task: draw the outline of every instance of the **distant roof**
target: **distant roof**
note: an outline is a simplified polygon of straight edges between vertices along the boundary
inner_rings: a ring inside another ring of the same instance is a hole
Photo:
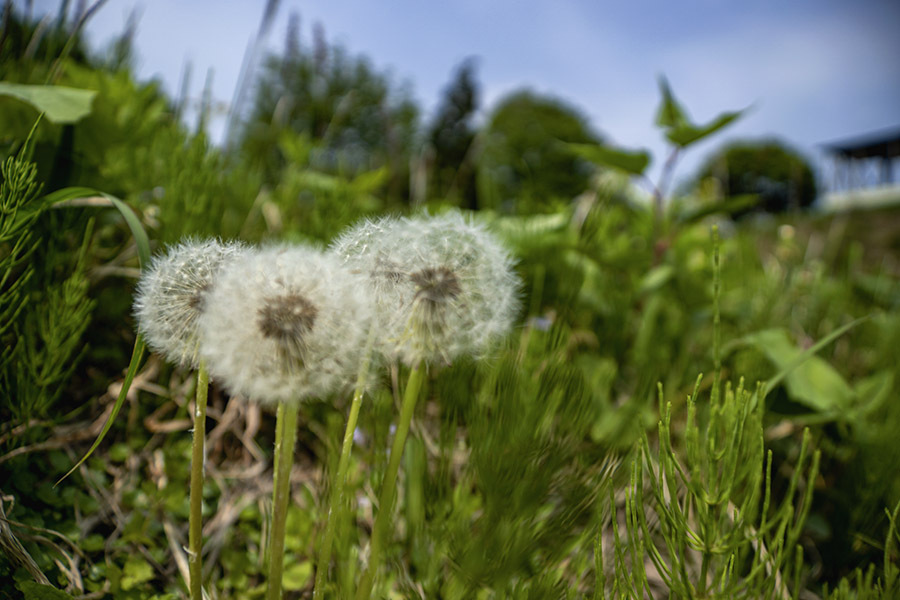
[[[869,158],[873,157],[894,158],[900,156],[900,126],[890,129],[869,133],[843,140],[821,144],[826,151],[849,158]]]

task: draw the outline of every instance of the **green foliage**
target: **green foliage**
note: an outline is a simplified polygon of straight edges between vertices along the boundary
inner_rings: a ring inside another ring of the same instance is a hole
[[[500,101],[494,109],[482,134],[479,162],[479,201],[481,206],[509,213],[523,214],[549,211],[560,201],[566,203],[589,187],[591,171],[588,164],[572,155],[561,142],[574,143],[598,143],[598,136],[592,132],[585,117],[562,100],[537,94],[526,90],[512,93]]]
[[[87,327],[94,303],[88,298],[87,249],[93,227],[90,223],[79,249],[69,261],[64,258],[65,249],[54,242],[42,243],[42,203],[37,197],[40,187],[36,182],[36,166],[25,158],[31,146],[26,143],[16,158],[10,157],[0,167],[0,199],[3,209],[0,225],[0,246],[3,250],[0,280],[2,287],[0,314],[5,317],[0,334],[3,338],[5,350],[0,358],[0,380],[11,393],[8,402],[0,409],[16,421],[45,417],[83,354],[81,337]],[[43,268],[39,269],[25,261],[35,256],[43,257]],[[62,280],[54,267],[68,262],[68,273]]]
[[[266,233],[273,236],[293,236],[298,234],[325,242],[337,231],[349,225],[363,216],[383,210],[386,203],[382,193],[391,178],[391,171],[385,166],[353,174],[335,174],[316,168],[311,158],[315,151],[315,145],[307,135],[299,135],[283,130],[278,140],[278,147],[288,160],[281,174],[279,183],[271,191],[260,195],[249,212],[244,230],[257,228],[264,223]]]
[[[37,247],[39,240],[35,238],[33,230],[34,223],[39,216],[36,199],[41,187],[36,181],[36,167],[24,159],[29,147],[25,144],[17,157],[9,157],[0,166],[0,211],[0,269],[2,273],[0,282],[0,335],[7,331],[27,300],[24,287],[34,273],[34,266],[24,263]]]
[[[476,61],[470,57],[457,68],[454,78],[445,90],[442,102],[428,132],[429,149],[433,154],[428,157],[432,162],[431,197],[449,198],[451,202],[455,200],[469,209],[478,210],[476,182],[475,146],[476,130],[473,122],[479,99],[479,91],[475,73]]]
[[[3,42],[0,46],[0,79],[7,79],[2,68],[18,63],[25,63],[46,69],[58,58],[64,57],[81,64],[89,60],[82,35],[77,28],[77,23],[69,20],[68,2],[62,2],[55,18],[49,15],[44,19],[26,19],[14,4],[10,3],[4,7],[2,30]]]
[[[900,570],[894,560],[894,554],[900,541],[900,530],[898,530],[898,514],[900,514],[900,503],[898,503],[892,513],[884,509],[890,524],[884,546],[883,577],[875,577],[875,564],[870,564],[868,569],[857,568],[853,574],[842,579],[829,594],[829,587],[826,585],[822,596],[828,600],[856,600],[894,598],[900,596]]]
[[[62,392],[62,387],[68,380],[83,354],[81,338],[89,323],[94,304],[88,297],[88,283],[86,275],[87,258],[87,244],[93,228],[89,225],[84,242],[76,257],[71,274],[63,282],[44,282],[40,296],[32,295],[20,327],[14,327],[19,338],[14,350],[15,371],[9,375],[16,400],[10,407],[16,420],[25,420],[29,417],[43,417]]]
[[[285,131],[308,136],[314,143],[308,163],[315,171],[349,176],[386,166],[390,174],[390,188],[398,197],[408,181],[408,162],[416,129],[418,112],[405,89],[391,82],[388,76],[377,71],[365,58],[351,55],[344,48],[327,43],[321,28],[316,27],[311,47],[301,46],[298,39],[291,37],[283,54],[270,56],[259,79],[253,108],[241,135],[240,148],[261,170],[267,183],[273,184],[280,179],[282,170],[289,165],[290,159],[279,150],[278,141]]]

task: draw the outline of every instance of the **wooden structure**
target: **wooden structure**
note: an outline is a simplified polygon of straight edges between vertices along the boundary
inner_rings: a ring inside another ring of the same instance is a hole
[[[869,134],[845,140],[822,144],[822,148],[831,156],[833,168],[830,187],[832,192],[844,191],[881,186],[889,186],[898,181],[895,172],[895,162],[900,156],[900,127]]]

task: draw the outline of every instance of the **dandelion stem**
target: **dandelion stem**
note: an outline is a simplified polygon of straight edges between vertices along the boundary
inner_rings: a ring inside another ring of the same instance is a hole
[[[205,427],[208,384],[208,375],[205,364],[201,360],[197,373],[197,381],[194,418],[190,489],[189,544],[189,577],[190,596],[192,600],[202,600],[202,496],[204,472],[204,459]]]
[[[367,568],[361,578],[355,600],[366,600],[370,598],[382,548],[385,542],[386,528],[390,524],[393,504],[396,494],[396,481],[406,439],[423,380],[424,368],[419,364],[411,370],[404,395],[400,418],[392,445],[387,470],[385,474],[379,498],[379,511],[376,517],[370,542],[370,554]]]
[[[298,419],[298,406],[293,402],[281,401],[278,405],[276,420],[276,433],[272,515],[268,554],[269,559],[267,600],[281,600],[284,547],[287,511],[290,495],[290,475],[293,462],[293,454],[295,445]]]
[[[325,533],[320,549],[315,582],[313,600],[319,600],[323,597],[337,521],[345,490],[346,476],[353,439],[368,374],[376,328],[370,327],[369,335],[357,378],[357,382],[347,421],[338,467],[331,488],[331,493]]]

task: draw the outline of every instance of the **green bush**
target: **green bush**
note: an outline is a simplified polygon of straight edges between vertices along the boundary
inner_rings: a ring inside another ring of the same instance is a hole
[[[808,162],[798,153],[777,140],[755,142],[745,141],[732,143],[709,158],[700,169],[696,180],[701,181],[711,178],[715,180],[726,197],[754,195],[758,198],[753,207],[757,210],[774,213],[811,207],[817,197],[817,191],[814,174]]]

